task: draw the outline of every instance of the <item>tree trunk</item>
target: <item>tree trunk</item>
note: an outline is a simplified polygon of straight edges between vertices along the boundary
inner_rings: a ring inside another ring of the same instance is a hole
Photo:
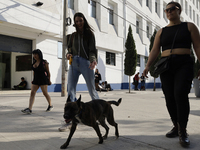
[[[131,87],[130,82],[130,75],[129,78],[129,94],[130,92],[130,85]]]
[[[156,78],[154,78],[154,86],[153,91],[156,91],[156,86],[155,82]]]

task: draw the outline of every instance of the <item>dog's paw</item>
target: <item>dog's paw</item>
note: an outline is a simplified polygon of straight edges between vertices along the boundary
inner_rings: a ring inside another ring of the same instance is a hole
[[[69,144],[64,143],[66,144],[64,144],[59,148],[62,149],[66,149],[68,145]]]
[[[102,144],[103,142],[103,138],[99,140],[99,144]]]
[[[104,134],[103,139],[106,140],[107,138],[106,134],[105,136]]]
[[[119,137],[119,133],[117,133],[114,135],[118,138]]]

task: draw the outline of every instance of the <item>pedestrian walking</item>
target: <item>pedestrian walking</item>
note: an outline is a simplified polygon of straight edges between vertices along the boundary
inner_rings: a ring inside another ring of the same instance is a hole
[[[147,75],[146,78],[142,72],[141,78],[140,76],[141,86],[140,90],[145,90],[145,81],[147,77],[148,79]]]
[[[31,91],[29,102],[29,107],[23,110],[20,110],[24,113],[28,114],[32,113],[32,108],[35,100],[35,96],[37,91],[39,88],[40,87],[48,103],[48,107],[47,107],[46,111],[51,111],[53,109],[53,105],[51,103],[51,98],[48,93],[47,88],[47,86],[51,84],[50,78],[49,63],[45,60],[43,59],[43,55],[41,51],[42,50],[37,49],[32,52],[33,56],[33,60],[34,60],[32,65],[32,69],[34,74],[34,77],[32,82]]]
[[[148,74],[149,68],[160,53],[160,47],[162,47],[162,58],[168,57],[169,68],[159,75],[160,77],[162,85],[162,89],[165,96],[166,104],[171,119],[174,126],[172,130],[166,134],[166,137],[170,138],[174,137],[179,136],[179,141],[182,146],[186,146],[190,145],[190,141],[186,130],[190,111],[189,100],[188,95],[190,91],[193,78],[193,60],[190,56],[191,50],[191,44],[193,44],[193,47],[199,61],[200,59],[200,37],[199,32],[197,28],[193,23],[189,22],[181,22],[180,17],[182,9],[180,4],[177,2],[171,1],[173,2],[168,3],[165,10],[165,13],[169,21],[168,25],[158,31],[155,38],[153,47],[150,53],[148,61],[146,67],[143,72],[145,76]],[[198,76],[200,75],[199,71]]]
[[[134,77],[133,79],[135,87],[134,86],[134,90],[138,90],[139,78],[139,71]]]
[[[95,81],[94,83],[95,78],[94,69],[97,64],[97,52],[94,33],[93,34],[93,30],[88,23],[85,17],[82,13],[78,12],[74,15],[74,25],[76,29],[76,32],[72,33],[69,40],[68,48],[68,52],[66,56],[69,61],[71,58],[71,65],[69,66],[68,81],[68,97],[69,95],[72,102],[76,101],[76,88],[79,77],[82,74],[86,82],[88,90],[92,100],[97,99],[99,99],[98,93],[95,89]],[[69,122],[65,122],[63,126],[59,128],[59,131],[64,131],[68,128]]]

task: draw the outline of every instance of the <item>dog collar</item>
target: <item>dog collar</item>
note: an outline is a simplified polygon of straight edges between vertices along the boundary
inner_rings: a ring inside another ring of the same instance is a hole
[[[75,115],[75,118],[80,122],[78,123],[82,123],[81,118],[82,111],[80,110],[78,114]]]

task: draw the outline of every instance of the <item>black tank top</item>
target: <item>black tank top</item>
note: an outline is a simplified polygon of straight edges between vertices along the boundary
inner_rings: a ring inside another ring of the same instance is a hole
[[[39,86],[42,85],[48,85],[48,79],[46,73],[45,75],[44,62],[43,64],[44,61],[45,60],[41,61],[38,67],[36,68],[33,67],[34,63],[32,64],[32,68],[34,72],[34,77],[32,83],[32,84],[39,85]]]
[[[164,51],[168,49],[171,49],[175,34],[178,28],[179,28],[179,30],[177,34],[173,48],[186,48],[191,49],[191,44],[192,40],[191,39],[191,35],[188,29],[187,22],[182,22],[181,24],[172,26],[166,27],[163,28],[162,31],[160,38],[161,43],[162,51]]]

